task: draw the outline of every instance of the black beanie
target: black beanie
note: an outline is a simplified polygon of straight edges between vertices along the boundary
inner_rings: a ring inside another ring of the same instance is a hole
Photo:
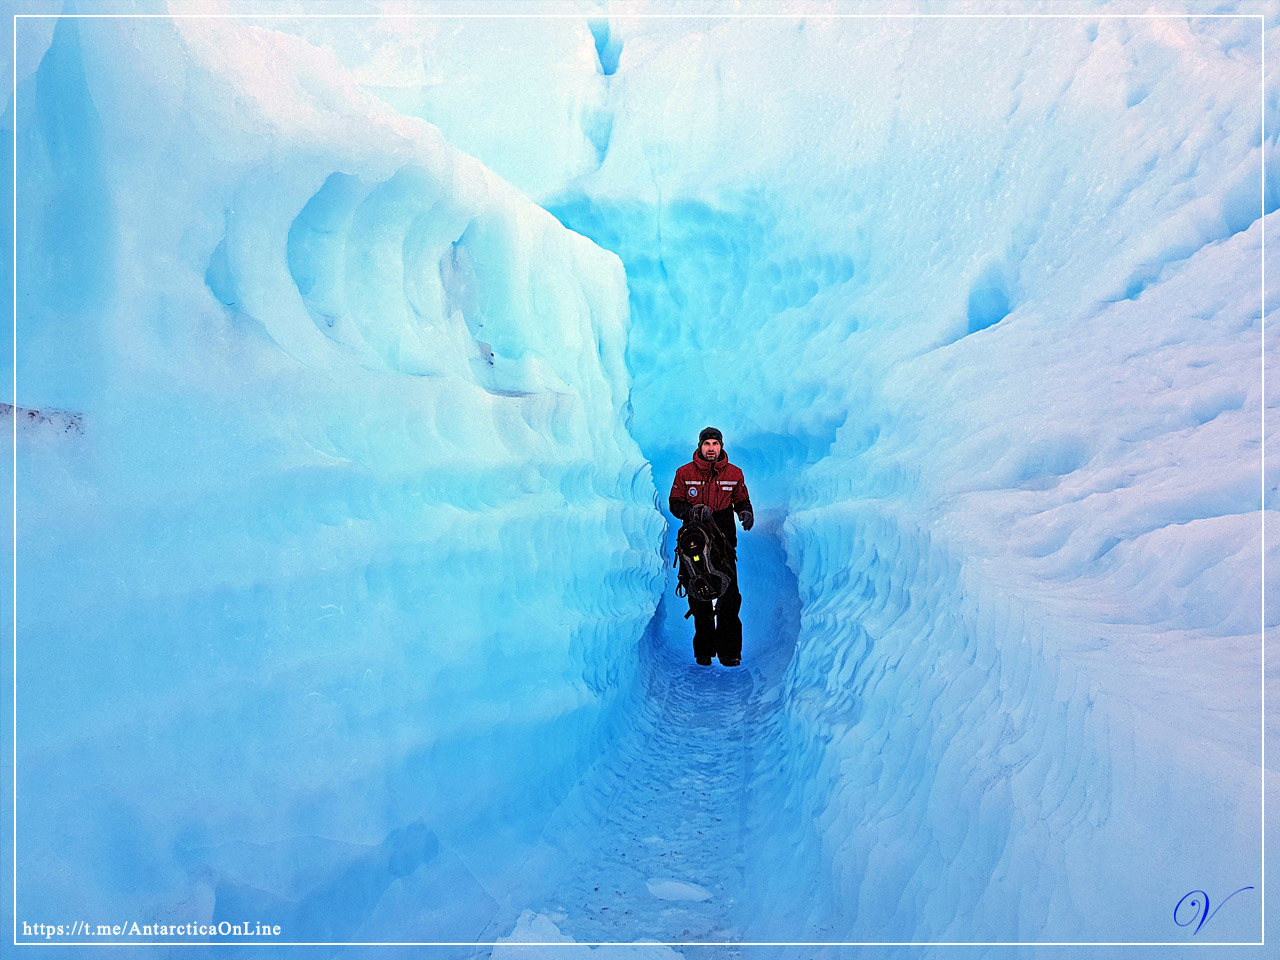
[[[723,437],[719,429],[712,427],[706,427],[700,432],[698,440],[699,446],[708,439],[713,439],[723,443]]]

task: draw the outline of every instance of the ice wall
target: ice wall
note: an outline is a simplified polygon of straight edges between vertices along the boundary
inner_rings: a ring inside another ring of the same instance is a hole
[[[791,254],[779,254],[725,217],[726,252],[706,255],[739,285],[720,303],[679,313],[677,355],[697,357],[677,387],[637,370],[636,421],[662,423],[709,377],[724,385],[734,431],[817,437],[818,411],[840,425],[829,453],[815,464],[806,442],[781,467],[793,477],[782,536],[798,580],[804,620],[782,701],[791,724],[777,752],[779,790],[819,823],[827,879],[809,903],[806,928],[859,939],[1178,939],[1168,917],[1181,895],[1205,882],[1229,893],[1260,874],[1260,186],[1257,22],[927,21],[906,26],[817,21],[792,24],[721,23],[664,51],[653,71],[653,124],[678,153],[657,172],[666,256],[683,261],[666,228],[693,182],[709,207],[731,211],[743,180],[761,194],[750,206],[778,212],[779,226],[761,232]],[[716,105],[676,135],[680,105],[656,91],[656,77],[675,74],[686,89],[733,77],[743,94],[688,99]],[[621,122],[600,176],[607,190],[634,146]],[[1258,936],[1257,900],[1217,929],[1224,940]],[[786,897],[781,881],[763,897],[749,936],[779,936],[767,906]],[[924,51],[967,50],[959,78]],[[789,845],[763,845],[774,878]]]
[[[749,89],[802,88],[773,113],[765,96],[716,99],[715,133],[735,144],[764,129],[806,162],[789,171],[764,148],[718,170],[694,161],[703,197],[743,174],[807,229],[801,252],[818,238],[854,265],[846,277],[812,256],[783,259],[760,295],[733,297],[704,324],[686,314],[694,347],[728,327],[747,349],[727,360],[712,347],[698,355],[733,370],[727,410],[785,434],[817,408],[845,415],[828,456],[804,468],[791,489],[783,538],[798,578],[805,618],[783,698],[792,725],[777,779],[819,823],[829,877],[808,914],[811,926],[860,939],[1177,939],[1168,915],[1199,877],[1226,893],[1258,880],[1260,869],[1260,215],[1257,22],[942,22],[883,27],[807,22],[769,35],[757,24],[716,26],[669,59],[666,69],[740,78]],[[1257,900],[1217,930],[1224,940],[1258,936]],[[834,63],[811,96],[784,70],[793,63]],[[963,77],[926,66],[925,50],[966,49]],[[774,258],[731,251],[747,283]],[[655,379],[653,408],[686,398]],[[683,158],[668,163],[666,190],[679,196]],[[769,50],[778,60],[749,66],[738,49]],[[780,878],[781,841],[761,858]],[[763,907],[753,933],[777,935]],[[645,414],[644,376],[637,374],[637,421]],[[620,167],[628,128],[614,127]]]
[[[817,809],[837,873],[834,910],[895,936],[928,929],[932,938],[1168,939],[1171,906],[1201,881],[1229,893],[1250,882],[1233,878],[1259,868],[1259,548],[1257,450],[1257,307],[1229,294],[1241,280],[1257,282],[1257,225],[1232,241],[1204,249],[1136,304],[1124,301],[1075,326],[1081,340],[1131,351],[1133,368],[1106,363],[1075,346],[1063,348],[1031,318],[998,332],[1007,340],[980,361],[957,350],[935,351],[904,367],[900,388],[918,398],[920,382],[947,382],[949,389],[915,401],[926,413],[907,430],[883,431],[874,443],[841,432],[830,456],[808,471],[788,522],[807,617],[789,694],[815,741],[789,755],[788,771],[811,770],[805,754],[821,753]],[[983,410],[998,369],[1013,422]],[[1229,940],[1257,935],[1255,911],[1218,931]],[[922,449],[942,471],[918,470]],[[1082,430],[1078,410],[1092,410],[1098,419]],[[1171,385],[1151,367],[1184,376]]]
[[[18,87],[17,725],[19,915],[30,920],[91,904],[96,914],[180,921],[267,914],[296,940],[472,939],[493,909],[485,884],[511,867],[561,796],[607,745],[661,581],[651,473],[625,429],[625,283],[618,260],[570,231],[421,121],[400,116],[353,86],[330,54],[259,25],[217,20],[61,20],[53,36],[19,33],[22,55],[37,64]]]

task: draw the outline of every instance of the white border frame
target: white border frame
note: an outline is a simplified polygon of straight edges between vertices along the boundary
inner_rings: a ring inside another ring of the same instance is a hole
[[[1266,600],[1266,493],[1265,230],[1266,151],[1265,14],[907,14],[771,13],[753,14],[685,13],[605,14],[611,19],[973,19],[1253,19],[1259,22],[1261,43],[1260,66],[1260,229],[1261,233],[1260,350],[1261,383],[1260,412],[1261,438],[1259,508],[1261,527],[1261,717],[1260,785],[1262,794],[1260,907],[1261,935],[1260,941],[1164,941],[1142,942],[1043,941],[955,942],[879,941],[868,942],[622,941],[556,943],[499,941],[417,942],[222,940],[19,940],[17,936],[17,428],[17,139],[18,117],[17,80],[17,24],[24,19],[360,19],[582,19],[590,14],[580,13],[265,14],[13,14],[13,261],[13,625],[13,946],[21,946],[225,946],[248,947],[293,946],[561,946],[565,947],[634,946],[704,947],[731,946],[1264,946],[1266,929],[1265,897],[1266,725],[1265,696]]]

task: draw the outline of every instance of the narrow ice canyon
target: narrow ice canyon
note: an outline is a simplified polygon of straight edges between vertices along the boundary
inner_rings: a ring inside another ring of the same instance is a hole
[[[448,942],[443,957],[613,956],[615,948],[513,945],[652,941],[626,956],[740,956],[734,943],[1258,941],[1262,927],[1262,800],[1277,778],[1262,766],[1263,520],[1275,512],[1274,477],[1263,479],[1264,355],[1277,352],[1274,282],[1263,290],[1263,227],[1275,225],[1277,88],[1261,88],[1262,25],[1257,17],[636,17],[665,7],[595,5],[544,18],[19,18],[3,143],[16,163],[9,350],[13,558],[2,592],[14,642],[12,854],[3,903],[22,943],[24,922],[278,923],[278,942],[326,942],[315,956],[386,956],[368,944]],[[696,666],[673,576],[667,489],[709,424],[749,482],[757,523],[738,537],[745,637],[742,667]],[[173,956],[263,955],[246,937],[237,947],[170,947]],[[762,957],[844,956],[836,947],[773,946]]]

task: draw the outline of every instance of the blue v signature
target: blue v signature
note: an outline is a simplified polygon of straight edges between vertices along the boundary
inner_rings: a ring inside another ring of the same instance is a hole
[[[1193,935],[1197,933],[1207,920],[1211,918],[1225,903],[1237,894],[1246,890],[1255,889],[1251,886],[1238,889],[1223,900],[1210,912],[1208,895],[1203,890],[1193,890],[1186,894],[1174,908],[1174,921],[1180,926],[1188,926],[1192,923],[1197,923]],[[1190,913],[1189,918],[1185,920],[1179,919],[1180,915],[1185,916]],[[1183,910],[1184,903],[1188,909]]]

